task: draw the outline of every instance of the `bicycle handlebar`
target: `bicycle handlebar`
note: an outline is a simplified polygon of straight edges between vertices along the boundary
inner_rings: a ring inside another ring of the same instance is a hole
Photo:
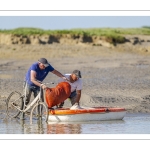
[[[41,83],[44,84],[54,84],[54,82],[49,82],[51,83]]]
[[[42,81],[36,80],[38,82],[45,85],[46,84],[54,84],[54,82],[51,82],[47,83],[49,82],[45,83],[40,82]]]

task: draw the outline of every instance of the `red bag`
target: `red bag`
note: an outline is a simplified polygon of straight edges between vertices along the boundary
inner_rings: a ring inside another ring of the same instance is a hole
[[[45,97],[48,107],[50,108],[57,105],[58,104],[64,101],[70,96],[71,92],[71,85],[67,82],[61,82],[54,88],[47,88],[45,92]]]

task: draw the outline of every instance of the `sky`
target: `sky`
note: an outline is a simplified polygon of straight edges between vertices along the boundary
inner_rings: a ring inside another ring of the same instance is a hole
[[[150,16],[0,16],[0,28],[1,30],[8,29],[12,29],[22,27],[29,27],[40,28],[46,30],[61,30],[66,29],[85,28],[106,28],[104,27],[113,28],[139,28],[143,26],[150,26]]]
[[[150,26],[150,12],[148,2],[150,1],[146,0],[143,1],[139,0],[134,1],[128,0],[124,1],[118,0],[107,0],[103,1],[95,0],[88,0],[84,1],[78,0],[57,0],[53,1],[45,0],[38,0],[34,1],[28,0],[24,1],[24,0],[6,0],[1,2],[0,9],[0,30],[7,29],[12,29],[22,27],[32,27],[39,28],[47,30],[61,30],[65,29],[84,28],[108,28],[106,27],[113,28],[139,28],[143,26]]]

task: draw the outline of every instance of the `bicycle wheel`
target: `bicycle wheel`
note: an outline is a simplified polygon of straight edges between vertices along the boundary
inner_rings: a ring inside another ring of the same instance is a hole
[[[6,110],[6,114],[10,117],[12,118],[16,118],[20,113],[20,110],[24,109],[23,108],[23,101],[24,95],[21,95],[21,93],[16,91],[13,91],[8,97],[6,101],[6,106],[7,106]]]
[[[35,104],[31,110],[30,118],[30,122],[32,125],[32,119],[34,118],[36,120],[43,120],[47,122],[48,118],[48,109],[45,103],[43,102],[37,102],[39,103]]]

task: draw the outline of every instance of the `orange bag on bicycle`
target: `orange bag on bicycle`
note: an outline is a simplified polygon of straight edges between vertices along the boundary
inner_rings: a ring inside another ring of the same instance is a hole
[[[64,101],[70,96],[71,92],[71,87],[69,83],[67,82],[61,82],[54,88],[47,88],[45,92],[45,97],[48,107],[50,108],[57,105],[58,104]]]

